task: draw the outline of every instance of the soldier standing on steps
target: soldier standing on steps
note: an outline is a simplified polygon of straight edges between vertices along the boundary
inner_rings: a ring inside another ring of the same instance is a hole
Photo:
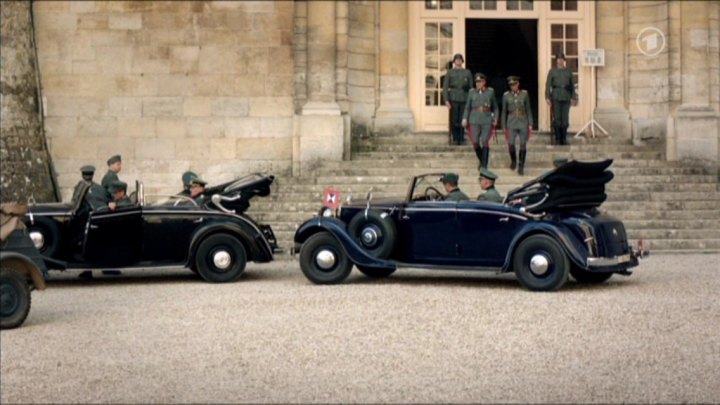
[[[476,89],[469,91],[468,99],[463,116],[462,125],[466,126],[470,123],[470,129],[474,142],[475,151],[480,163],[478,169],[487,168],[489,164],[489,145],[491,128],[497,124],[498,114],[498,107],[493,88],[487,87],[485,74],[477,73],[475,76]]]
[[[527,144],[529,137],[529,133],[533,124],[532,111],[528,94],[526,90],[519,90],[519,76],[510,76],[506,79],[511,90],[504,93],[502,101],[502,124],[505,129],[508,143],[508,148],[511,159],[510,169],[514,171],[517,165],[519,175],[524,175],[524,169],[527,151]],[[520,143],[519,154],[519,165],[517,161],[516,150],[516,138],[519,138]]]
[[[559,53],[556,58],[556,67],[551,68],[548,74],[546,82],[545,98],[548,105],[552,107],[553,115],[553,127],[555,140],[555,144],[560,145],[567,145],[566,137],[569,124],[569,113],[570,105],[577,105],[577,95],[575,92],[575,88],[572,71],[566,67],[566,61],[563,53]]]
[[[469,91],[472,85],[472,73],[467,69],[463,68],[464,59],[462,55],[458,53],[453,56],[453,68],[447,72],[443,85],[443,92],[446,104],[450,111],[452,135],[452,139],[455,144],[460,145],[464,143],[464,129],[460,122],[462,118]]]

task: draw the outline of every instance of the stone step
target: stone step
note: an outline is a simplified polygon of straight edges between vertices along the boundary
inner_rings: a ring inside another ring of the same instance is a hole
[[[626,228],[629,239],[715,239],[720,240],[720,229],[628,229]]]
[[[395,135],[380,135],[358,138],[353,139],[353,146],[400,144],[418,144],[449,145],[449,138],[447,132],[425,132],[421,133],[410,133]],[[567,138],[568,142],[575,144],[598,145],[606,144],[619,145],[631,145],[630,141],[621,142],[615,139],[605,137],[589,138],[582,136],[574,137],[574,134],[569,134]],[[551,146],[551,133],[544,131],[533,131],[530,138],[531,143],[541,144]],[[505,139],[504,130],[495,130],[495,137],[499,142],[506,143]],[[469,145],[470,141],[466,139],[466,144]]]
[[[392,159],[416,159],[420,161],[434,159],[445,159],[452,160],[461,158],[465,156],[475,156],[459,151],[431,151],[413,152],[382,150],[383,151],[359,152],[356,157],[364,159],[377,159],[381,160]],[[664,152],[646,151],[612,152],[603,153],[579,151],[573,153],[571,157],[576,160],[585,161],[595,161],[609,158],[616,159],[630,159],[657,160],[664,159]],[[556,158],[569,156],[567,152],[547,152],[543,153],[528,153],[528,162],[548,162],[544,164],[550,164]],[[491,168],[495,161],[500,160],[493,154],[490,159]],[[509,156],[505,153],[497,152],[497,155],[502,157],[502,162],[506,156],[509,162]]]
[[[557,152],[561,151],[565,153],[586,152],[602,153],[615,152],[633,152],[648,151],[649,149],[644,147],[632,145],[621,145],[611,144],[603,145],[581,144],[558,146],[553,145],[537,144],[531,140],[527,147],[530,153]],[[358,153],[378,151],[407,152],[467,152],[474,153],[472,145],[439,145],[423,143],[402,144],[392,143],[384,144],[371,144],[360,146],[354,151]],[[490,143],[491,153],[507,153],[507,143],[504,140]],[[652,150],[658,152],[665,152],[659,148]]]

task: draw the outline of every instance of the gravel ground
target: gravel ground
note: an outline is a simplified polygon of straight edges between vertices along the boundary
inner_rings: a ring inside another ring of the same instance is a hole
[[[1,331],[0,403],[58,403],[277,402],[284,403],[371,402],[436,403],[440,402],[599,403],[720,403],[720,255],[652,255],[629,277],[616,276],[600,286],[585,286],[571,282],[556,293],[533,293],[522,289],[513,276],[402,269],[386,280],[370,281],[355,270],[344,285],[318,286],[308,283],[294,260],[263,265],[251,264],[239,282],[221,285],[204,283],[187,270],[143,270],[118,277],[104,276],[88,281],[78,279],[75,273],[53,273],[48,290],[34,293],[30,317],[20,329]]]

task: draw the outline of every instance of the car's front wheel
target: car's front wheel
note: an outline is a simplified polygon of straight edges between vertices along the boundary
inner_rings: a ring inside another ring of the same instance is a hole
[[[28,225],[28,233],[34,245],[41,254],[48,257],[54,257],[60,248],[60,232],[57,224],[54,220],[44,217],[36,217],[31,225]]]
[[[396,269],[377,268],[364,266],[360,265],[356,265],[359,271],[369,278],[374,278],[374,279],[387,277],[394,273]]]
[[[12,269],[2,268],[0,271],[0,329],[6,329],[18,327],[23,323],[29,314],[31,303],[31,298],[29,285],[24,276],[20,273]]]
[[[598,284],[602,283],[606,281],[612,277],[613,273],[603,272],[604,273],[592,272],[585,270],[573,265],[570,269],[570,273],[575,280],[580,283],[593,284]]]
[[[245,268],[247,259],[245,248],[241,242],[236,238],[230,235],[224,234],[216,234],[210,236],[201,242],[197,249],[195,266],[199,275],[206,281],[215,283],[235,281],[241,276]]]
[[[352,269],[352,263],[343,251],[342,247],[335,237],[326,232],[322,232],[309,237],[301,247],[299,260],[303,274],[312,282],[318,284],[335,284],[344,281],[348,276]]]
[[[568,278],[570,264],[569,260],[558,242],[546,235],[532,235],[520,243],[513,256],[513,269],[520,283],[531,291],[555,291],[564,285]]]

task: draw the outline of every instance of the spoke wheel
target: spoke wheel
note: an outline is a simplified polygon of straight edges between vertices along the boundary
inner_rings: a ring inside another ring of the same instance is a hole
[[[318,284],[336,284],[346,280],[352,269],[352,263],[343,251],[342,247],[335,237],[326,232],[321,232],[310,237],[301,247],[299,261],[304,275],[312,282]]]
[[[245,249],[241,242],[235,237],[225,234],[216,234],[208,237],[201,242],[197,250],[195,266],[199,275],[206,281],[215,283],[236,281],[242,274],[246,265],[247,257]]]
[[[568,278],[570,265],[567,257],[561,246],[551,237],[544,235],[533,235],[521,242],[513,256],[513,268],[520,283],[531,291],[555,291],[564,285]]]
[[[29,285],[22,274],[12,269],[2,268],[0,271],[0,328],[5,329],[14,328],[20,326],[25,320],[29,314],[31,303],[31,298]]]

